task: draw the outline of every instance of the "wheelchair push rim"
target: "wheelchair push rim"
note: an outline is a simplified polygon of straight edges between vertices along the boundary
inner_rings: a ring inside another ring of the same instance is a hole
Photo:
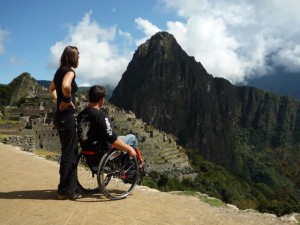
[[[117,200],[125,198],[132,192],[134,188],[137,183],[139,176],[139,168],[138,163],[136,157],[132,159],[127,153],[122,151],[113,149],[105,154],[102,158],[99,165],[98,169],[97,178],[99,188],[102,193],[108,198],[112,200]]]

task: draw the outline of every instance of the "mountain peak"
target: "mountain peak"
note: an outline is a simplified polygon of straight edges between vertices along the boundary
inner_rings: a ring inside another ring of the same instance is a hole
[[[179,87],[187,87],[188,83],[194,83],[195,80],[202,79],[206,80],[212,78],[200,63],[195,61],[194,57],[188,55],[177,42],[173,35],[166,32],[158,32],[144,43],[140,45],[134,54],[132,59],[122,77],[119,83],[115,89],[110,100],[113,104],[126,109],[132,109],[137,107],[137,103],[144,100],[140,99],[144,94],[151,93],[150,99],[151,98],[165,99],[171,102],[180,100],[180,96],[177,96],[178,92],[174,91]]]
[[[9,84],[10,85],[14,85],[21,82],[21,81],[26,80],[35,80],[31,75],[31,74],[27,72],[24,72],[12,80]]]
[[[32,77],[30,73],[24,72],[10,82],[9,85],[12,88],[13,92],[10,101],[10,105],[12,105],[16,104],[23,98],[24,98],[29,95],[35,95],[37,89],[41,89],[41,87],[38,83],[36,79]]]
[[[162,54],[163,57],[169,57],[176,51],[183,51],[173,35],[167,32],[161,31],[163,32],[159,32],[154,35],[144,43],[139,46],[136,52],[137,55],[138,53],[138,57],[144,57],[148,55],[149,53],[153,53],[157,56],[158,54]]]

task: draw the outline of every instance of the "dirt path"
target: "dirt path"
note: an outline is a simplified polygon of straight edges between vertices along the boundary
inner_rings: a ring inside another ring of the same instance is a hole
[[[188,224],[207,225],[266,225],[297,224],[290,222],[284,222],[272,215],[258,213],[247,211],[241,211],[226,207],[214,207],[207,204],[194,197],[180,196],[168,193],[164,193],[144,187],[139,187],[134,190],[133,194],[123,200],[117,201],[111,201],[100,195],[85,197],[77,201],[61,200],[56,200],[56,189],[59,177],[58,172],[59,166],[56,162],[48,161],[31,153],[21,151],[18,148],[0,143],[0,225],[7,225],[74,225],[119,224],[130,225],[135,224],[139,225],[146,224],[180,224],[184,225]]]

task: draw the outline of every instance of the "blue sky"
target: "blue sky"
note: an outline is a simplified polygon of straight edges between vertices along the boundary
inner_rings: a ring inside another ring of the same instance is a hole
[[[242,82],[248,79],[273,73],[278,69],[289,72],[300,73],[300,4],[299,0],[200,0],[130,0],[126,1],[106,0],[50,1],[28,0],[21,1],[13,0],[6,1],[0,0],[0,83],[6,84],[23,72],[30,72],[34,78],[41,80],[51,80],[59,62],[59,58],[64,47],[68,45],[76,45],[80,52],[80,64],[76,71],[79,85],[104,84],[116,85],[131,59],[135,49],[160,30],[168,31],[173,35],[184,50],[202,64],[208,72],[215,76],[226,78],[233,83]]]

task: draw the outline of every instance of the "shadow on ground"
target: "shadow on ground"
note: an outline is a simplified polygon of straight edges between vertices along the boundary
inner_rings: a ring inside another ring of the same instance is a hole
[[[57,200],[57,190],[28,190],[26,191],[20,191],[4,192],[0,192],[0,199],[23,199],[42,200]],[[80,199],[80,201],[85,202],[89,201],[89,200],[94,202],[94,201],[98,199],[100,201],[111,201],[98,193],[96,194],[84,194],[82,199]],[[90,199],[93,198],[93,200]]]
[[[51,200],[56,199],[57,191],[58,190],[27,190],[25,191],[20,191],[4,192],[0,192],[0,199],[29,199],[46,200]]]

